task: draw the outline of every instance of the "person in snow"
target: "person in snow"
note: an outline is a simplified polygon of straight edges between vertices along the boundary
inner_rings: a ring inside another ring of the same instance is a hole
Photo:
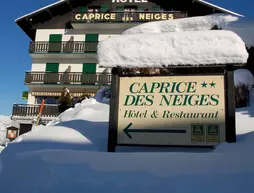
[[[66,87],[64,87],[62,92],[61,95],[59,102],[59,113],[62,113],[63,112],[73,105],[73,98],[72,94],[71,94],[69,89]]]

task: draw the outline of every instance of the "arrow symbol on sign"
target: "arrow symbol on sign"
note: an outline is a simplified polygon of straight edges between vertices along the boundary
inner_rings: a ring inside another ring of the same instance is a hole
[[[171,130],[161,129],[129,129],[133,124],[134,123],[130,123],[123,131],[131,140],[132,136],[131,137],[130,132],[139,133],[186,133],[186,130],[175,130],[169,129]]]

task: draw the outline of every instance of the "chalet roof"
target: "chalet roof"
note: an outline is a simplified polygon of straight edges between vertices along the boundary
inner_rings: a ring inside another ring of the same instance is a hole
[[[239,14],[235,12],[233,12],[229,10],[213,4],[203,0],[193,0],[195,1],[202,4],[209,6],[215,9],[221,10],[222,12],[232,14],[237,16],[244,17],[244,15]]]
[[[35,39],[35,29],[33,29],[33,26],[38,23],[42,23],[51,19],[58,15],[62,15],[71,11],[79,6],[84,6],[92,2],[90,1],[92,0],[82,0],[84,1],[76,0],[58,0],[60,1],[56,2],[44,7],[22,16],[16,19],[15,21],[24,32],[33,40]],[[213,4],[203,0],[190,0],[190,1],[202,4],[215,10],[218,12],[223,13],[227,13],[243,17],[243,15],[236,13]],[[164,1],[160,0],[152,0],[149,2],[153,2],[159,5]]]

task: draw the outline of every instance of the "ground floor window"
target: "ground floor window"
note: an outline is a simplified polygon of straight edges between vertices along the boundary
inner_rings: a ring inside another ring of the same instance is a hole
[[[58,104],[59,102],[60,97],[56,97],[46,96],[37,96],[36,98],[35,96],[35,100],[36,104],[41,104],[43,99],[45,100],[45,104]]]

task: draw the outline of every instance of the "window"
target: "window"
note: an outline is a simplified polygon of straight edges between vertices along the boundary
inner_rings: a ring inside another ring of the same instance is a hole
[[[49,97],[43,96],[38,96],[34,98],[36,99],[35,100],[36,104],[41,104],[43,99],[45,100],[45,104],[58,104],[59,102],[60,97],[59,99],[59,97],[55,97],[47,96]]]

